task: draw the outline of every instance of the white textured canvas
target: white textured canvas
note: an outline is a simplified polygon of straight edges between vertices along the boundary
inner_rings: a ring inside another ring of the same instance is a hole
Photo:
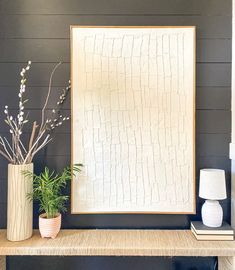
[[[81,175],[73,179],[72,188],[72,213],[192,213],[195,207],[194,144],[194,120],[195,108],[194,104],[195,64],[195,27],[188,27],[72,27],[72,123],[72,163],[83,163],[84,167]]]

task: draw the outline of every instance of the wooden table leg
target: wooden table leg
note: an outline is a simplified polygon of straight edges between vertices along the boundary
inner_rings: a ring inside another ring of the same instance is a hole
[[[235,270],[235,257],[218,257],[218,270]]]
[[[6,270],[6,256],[0,256],[0,270]]]

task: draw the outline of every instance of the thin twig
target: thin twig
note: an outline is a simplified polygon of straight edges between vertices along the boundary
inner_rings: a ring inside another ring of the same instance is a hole
[[[51,141],[52,141],[52,138],[50,139],[46,142],[44,141],[41,145],[41,146],[36,149],[32,154],[32,156],[31,154],[33,160],[34,155],[45,146]]]
[[[1,142],[0,143],[3,147],[6,153],[11,160],[12,158],[12,157],[8,151],[4,141],[1,136],[0,139]]]
[[[13,150],[8,141],[5,136],[4,139],[6,142],[9,148],[13,154],[14,154]]]
[[[47,105],[50,95],[51,91],[52,78],[54,73],[59,66],[59,64],[60,66],[62,62],[58,62],[60,63],[57,63],[51,73],[49,83],[48,93],[46,98],[45,103],[42,110],[42,116],[41,121],[40,132],[42,129],[42,127],[44,123],[44,119],[45,109]]]
[[[19,141],[19,142],[23,149],[26,154],[27,152],[27,151],[23,143],[22,142],[20,138]]]
[[[44,135],[45,131],[42,131],[38,136],[37,138],[30,149],[29,148],[28,153],[25,158],[24,163],[25,165],[25,163],[30,156],[32,151],[33,151],[34,147],[37,146],[38,143],[42,136]]]

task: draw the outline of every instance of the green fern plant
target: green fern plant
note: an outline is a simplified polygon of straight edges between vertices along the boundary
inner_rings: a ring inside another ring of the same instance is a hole
[[[44,171],[37,175],[29,171],[24,171],[23,174],[29,178],[33,178],[33,192],[28,194],[27,196],[29,200],[39,201],[39,212],[46,212],[46,218],[52,218],[56,217],[58,213],[67,211],[65,204],[69,197],[62,194],[62,190],[66,187],[67,182],[71,180],[72,176],[81,171],[82,164],[77,164],[72,167],[68,167],[64,168],[61,174],[59,174],[54,171],[50,171],[48,167],[45,167]]]

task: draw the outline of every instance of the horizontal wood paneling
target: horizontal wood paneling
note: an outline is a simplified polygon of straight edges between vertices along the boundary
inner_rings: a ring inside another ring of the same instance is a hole
[[[51,70],[56,62],[62,61],[67,63],[61,66],[54,76],[52,94],[48,106],[52,110],[59,94],[58,90],[65,86],[70,75],[69,29],[71,24],[92,25],[197,25],[197,86],[196,93],[197,123],[196,160],[197,183],[200,168],[208,167],[225,169],[228,189],[230,184],[230,161],[228,157],[228,147],[231,129],[230,125],[231,73],[231,30],[232,0],[226,0],[101,0],[97,1],[91,0],[37,0],[0,0],[0,54],[0,132],[8,135],[6,126],[2,122],[3,116],[2,109],[6,103],[13,109],[17,107],[18,100],[16,95],[19,87],[19,71],[27,60],[34,61],[30,72],[26,96],[31,97],[28,105],[31,119],[40,119],[40,112],[46,93]],[[130,267],[138,269],[155,269],[157,264],[158,269],[188,269],[193,267],[202,270],[214,269],[215,260],[201,259],[195,259],[196,264],[191,258],[187,263],[183,258],[175,259],[171,266],[161,260],[151,261],[144,259],[144,263],[130,258],[123,262],[124,258],[118,260],[112,257],[108,263],[106,258],[100,259],[85,260],[61,258],[49,259],[40,258],[40,262],[32,258],[28,259],[8,259],[8,266],[10,270],[21,268],[25,270],[33,268],[37,270],[46,268],[55,269],[73,269],[80,268],[84,270],[97,268],[104,269],[129,269]],[[203,199],[197,199],[197,216],[176,215],[70,215],[70,208],[63,218],[63,228],[189,228],[190,219],[200,219],[200,211]],[[70,122],[55,131],[55,141],[35,157],[35,170],[38,174],[45,165],[59,171],[70,162]],[[6,227],[6,189],[7,161],[0,156],[0,228]],[[222,201],[225,220],[230,221],[230,199]],[[38,207],[35,203],[34,214],[34,226],[38,227]],[[69,114],[70,104],[69,99],[65,104],[63,113]],[[69,186],[67,191],[69,195]]]
[[[42,108],[45,103],[46,98],[48,91],[48,86],[31,86],[27,87],[26,85],[26,91],[24,97],[28,100],[27,105],[27,109],[33,110]],[[1,108],[2,108],[6,105],[7,105],[12,109],[17,109],[18,105],[19,99],[17,94],[19,90],[19,86],[18,85],[16,86],[1,86],[0,89],[0,93],[7,93],[7,95],[3,95],[1,99],[0,100],[0,116],[2,112]],[[48,101],[47,108],[51,109],[55,108],[56,105],[63,90],[66,86],[65,84],[64,86],[52,87],[51,89],[51,93],[50,97]],[[70,109],[70,92],[69,95],[67,99],[63,104],[63,108],[68,109]]]
[[[231,1],[229,0],[223,0],[223,5],[220,0],[163,0],[165,1],[157,0],[145,0],[143,5],[143,0],[135,0],[134,2],[131,0],[99,0],[97,6],[93,0],[56,0],[52,1],[44,0],[37,1],[33,0],[22,0],[18,2],[16,1],[2,0],[0,3],[0,13],[3,14],[69,14],[111,14],[156,14],[160,15],[169,14],[173,15],[178,14],[194,14],[217,15],[230,15]]]
[[[48,155],[47,151],[43,151],[38,155],[36,156],[35,161],[35,172],[39,174],[40,171],[45,165],[52,169],[59,171],[65,166],[69,165],[70,163],[70,156],[71,155],[67,154],[60,156],[55,156],[54,153],[52,155]],[[199,172],[200,168],[213,168],[224,169],[228,178],[230,177],[231,162],[228,156],[200,156],[199,160],[196,164],[196,167],[197,177],[199,176]],[[7,173],[7,166],[8,162],[2,157],[0,157],[0,181],[6,181]],[[230,190],[228,190],[229,195],[230,194]],[[4,190],[2,189],[0,188],[0,190]]]
[[[0,43],[0,62],[26,62],[30,60],[34,62],[70,62],[70,39],[6,39],[2,39]],[[196,54],[197,58],[197,62],[214,62],[231,63],[231,39],[199,39],[196,44],[197,52]],[[225,48],[222,51],[221,48]]]
[[[197,63],[197,71],[196,82],[197,86],[224,86],[226,87],[231,85],[231,63]],[[28,85],[33,86],[47,86],[49,81],[50,74],[55,64],[49,63],[33,63],[28,78]],[[19,83],[19,74],[23,64],[15,63],[0,63],[0,86],[17,86]],[[70,77],[70,64],[64,62],[57,70],[53,78],[53,86],[64,86],[67,82]]]
[[[231,135],[229,134],[218,134],[220,133],[212,134],[208,134],[210,133],[205,134],[201,133],[203,134],[197,134],[197,143],[196,145],[197,157],[206,156],[217,156],[228,157],[228,152],[229,144],[231,140]],[[71,149],[70,144],[70,136],[66,133],[58,133],[53,135],[53,141],[49,143],[46,150],[43,150],[38,153],[40,154],[44,153],[51,156],[62,156],[66,154],[64,153],[70,153]],[[22,137],[23,144],[26,140],[27,143],[26,137]],[[27,138],[29,139],[29,134],[26,134]]]
[[[228,152],[229,144],[231,140],[231,135],[229,134],[222,134],[216,133],[218,134],[198,134],[197,137],[197,155],[198,157],[203,156],[221,156],[228,157]],[[56,134],[53,141],[48,145],[47,150],[47,154],[53,155],[62,155],[65,153],[69,153],[71,148],[70,147],[70,137],[65,133],[63,134]]]
[[[231,88],[229,87],[197,87],[196,90],[196,105],[197,109],[203,109],[214,110],[218,109],[225,110],[230,110],[231,106]]]
[[[231,65],[229,64],[220,64],[214,63],[216,64],[197,64],[196,73],[196,85],[199,86],[223,86],[227,87],[231,85]]]
[[[202,134],[198,136],[197,137],[197,149],[196,147],[197,157],[205,156],[204,157],[209,156],[207,157],[211,156],[213,157],[218,156],[229,157],[229,144],[231,141],[231,134]]]
[[[1,27],[0,38],[69,38],[70,25],[143,25],[169,25],[169,26],[173,25],[184,26],[192,25],[197,27],[197,38],[231,38],[231,16],[140,16],[102,16],[83,15],[85,16],[77,15],[2,15],[0,18],[0,23]]]
[[[226,134],[230,128],[231,120],[231,113],[230,111],[218,110],[201,110],[197,111],[197,133],[210,133],[219,134],[224,133]]]
[[[231,118],[231,112],[228,110],[197,110],[196,115],[197,123],[196,134],[227,134],[230,128]],[[41,123],[41,109],[34,109],[29,111],[29,123],[25,124],[24,131],[27,135],[30,131],[31,132],[33,121],[37,121],[37,123]],[[62,126],[56,128],[53,132],[57,134],[58,133],[63,133],[70,134],[70,120],[64,122]],[[9,136],[9,129],[8,125],[4,123],[0,127],[0,132],[5,136]],[[70,110],[66,109],[67,110],[61,110],[61,115],[64,117],[70,116]],[[49,120],[54,115],[50,110],[46,110],[45,115],[47,120],[47,114]],[[10,113],[14,116],[18,112],[15,110],[10,110]],[[0,117],[4,120],[4,113],[0,111]]]
[[[199,87],[199,85],[196,89],[196,108],[199,110],[230,110],[231,104],[231,87],[218,87],[214,86],[208,87]],[[25,97],[29,99],[27,105],[27,109],[39,109],[43,107],[48,89],[47,85],[46,87],[37,86],[30,86],[26,88]],[[7,93],[7,95],[4,94],[0,100],[0,108],[3,108],[6,104],[12,109],[16,109],[18,105],[18,97],[16,93],[19,89],[19,86],[0,86],[0,93]],[[57,87],[52,87],[51,95],[47,107],[51,109],[54,108],[56,103],[63,88],[61,85]],[[64,109],[70,109],[70,97],[68,97],[63,106]],[[0,110],[0,116],[3,111]]]

